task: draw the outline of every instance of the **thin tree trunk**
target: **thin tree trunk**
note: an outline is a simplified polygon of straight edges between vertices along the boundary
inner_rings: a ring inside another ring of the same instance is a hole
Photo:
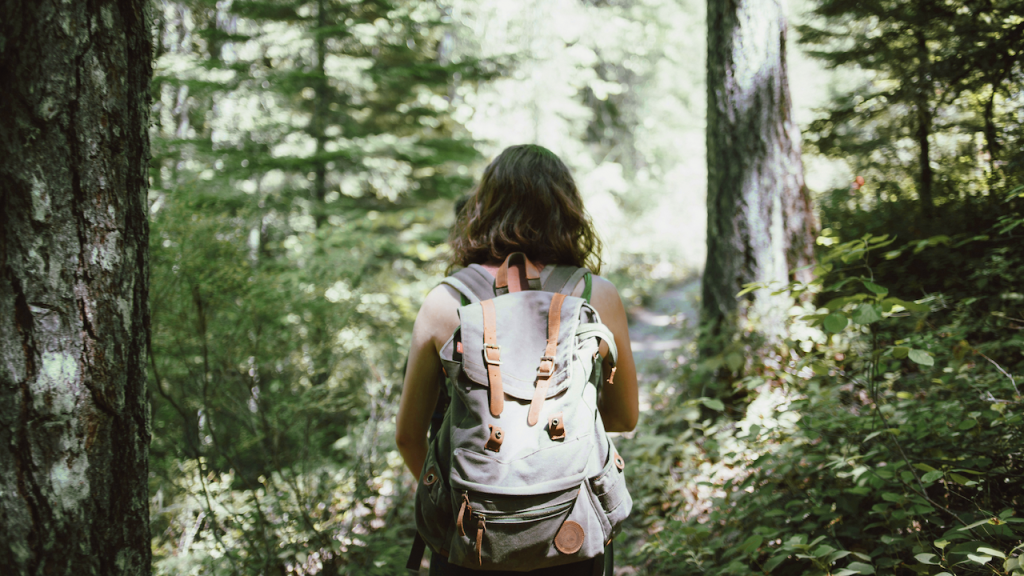
[[[148,319],[147,129],[151,49],[145,1],[35,2],[0,0],[0,78],[3,112],[0,116],[0,402],[0,561],[4,575],[149,575],[151,559],[148,519],[148,451],[150,427],[144,368]]]
[[[919,64],[916,90],[917,94],[916,110],[917,116],[917,137],[919,149],[919,178],[918,195],[921,201],[923,213],[927,216],[931,216],[934,211],[933,184],[933,172],[930,163],[930,144],[929,140],[932,124],[932,115],[929,103],[929,71],[930,57],[929,52],[924,34],[919,30],[914,33],[918,44]]]
[[[762,334],[773,340],[782,334],[785,317],[785,297],[771,297],[766,290],[753,293],[749,306],[740,307],[736,296],[744,284],[755,282],[789,283],[791,269],[807,265],[813,260],[812,242],[816,225],[809,195],[804,185],[799,130],[793,118],[787,78],[785,52],[787,25],[779,0],[708,0],[708,104],[707,127],[708,188],[708,255],[703,281],[701,353],[705,357],[721,353],[731,343],[741,321],[753,320]]]
[[[326,196],[326,164],[320,156],[324,153],[327,138],[325,134],[328,111],[328,102],[329,98],[325,67],[326,49],[326,43],[324,35],[324,29],[327,25],[327,4],[325,0],[317,0],[317,34],[315,40],[317,78],[315,82],[315,94],[314,111],[312,117],[312,131],[316,144],[315,153],[316,157],[315,164],[314,195],[316,202],[316,219],[318,227],[323,225],[326,220],[324,203]]]

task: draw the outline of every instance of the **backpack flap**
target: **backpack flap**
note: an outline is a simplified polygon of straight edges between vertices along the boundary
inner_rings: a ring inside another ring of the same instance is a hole
[[[500,351],[500,367],[503,393],[518,400],[529,402],[534,397],[539,368],[546,349],[548,336],[548,313],[554,293],[530,290],[512,293],[493,299],[496,327],[496,338]],[[553,372],[544,396],[549,399],[567,389],[574,350],[574,341],[584,300],[574,297],[565,297],[560,309],[561,313]],[[462,370],[473,383],[487,387],[489,382],[485,352],[483,310],[481,303],[465,305],[459,309],[463,350]]]

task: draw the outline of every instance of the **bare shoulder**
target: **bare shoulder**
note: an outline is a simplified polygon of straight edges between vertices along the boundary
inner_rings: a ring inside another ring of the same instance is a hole
[[[602,300],[613,301],[621,305],[621,298],[615,285],[610,281],[598,275],[592,275],[592,287],[591,296],[592,301]]]
[[[425,298],[416,319],[416,328],[425,332],[436,348],[440,348],[458,325],[458,315],[457,311],[461,304],[461,298],[457,290],[445,284],[441,284],[432,289]]]
[[[601,276],[592,275],[591,303],[598,311],[603,316],[610,314],[614,316],[625,315],[624,307],[619,292],[614,284]]]

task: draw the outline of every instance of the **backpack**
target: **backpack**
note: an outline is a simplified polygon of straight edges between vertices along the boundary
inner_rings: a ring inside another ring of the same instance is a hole
[[[415,517],[418,537],[452,564],[476,569],[528,571],[597,557],[618,533],[633,504],[624,480],[624,463],[604,430],[597,403],[602,387],[615,374],[604,376],[599,344],[606,341],[613,367],[617,355],[613,336],[586,299],[569,295],[588,270],[569,266],[547,266],[541,275],[521,252],[508,257],[494,278],[480,265],[471,265],[442,281],[460,292],[464,305],[459,309],[460,325],[440,351],[446,389],[450,400],[437,434],[432,435],[415,497]]]

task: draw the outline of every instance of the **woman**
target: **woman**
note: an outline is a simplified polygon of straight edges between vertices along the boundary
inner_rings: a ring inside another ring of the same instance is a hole
[[[448,240],[451,248],[450,268],[479,263],[494,275],[509,254],[522,251],[539,269],[546,265],[572,265],[600,272],[599,242],[568,168],[551,151],[537,145],[520,145],[507,148],[486,169],[477,189],[460,212]],[[460,293],[448,285],[439,285],[428,294],[415,321],[404,386],[397,420],[396,443],[412,475],[419,477],[428,451],[427,433],[440,390],[438,375],[442,368],[438,353],[459,324]],[[630,345],[626,314],[615,285],[600,277],[589,275],[580,281],[572,295],[587,298],[612,332],[618,348],[618,361],[612,385],[605,386],[598,406],[607,432],[631,431],[636,425],[639,410],[636,373]],[[556,571],[559,576],[594,573],[593,566],[597,559],[533,572],[538,575]],[[442,556],[434,555],[430,574],[496,574],[447,565]]]

